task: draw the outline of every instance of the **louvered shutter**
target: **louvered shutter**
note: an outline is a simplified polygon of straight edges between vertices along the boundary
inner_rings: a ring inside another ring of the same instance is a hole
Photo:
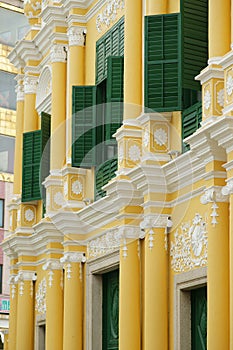
[[[106,133],[105,140],[111,140],[112,136],[121,125],[123,118],[123,103],[124,93],[123,88],[124,84],[124,58],[119,56],[112,56],[108,58],[107,88],[107,96],[106,103],[107,101],[106,116]]]
[[[25,133],[23,135],[23,163],[22,186],[22,202],[24,202],[41,199],[41,192],[40,173],[41,151],[41,145],[42,147],[41,138],[41,130]]]
[[[145,23],[145,106],[155,111],[166,111],[179,110],[181,107],[181,59],[180,40],[181,36],[180,29],[180,14],[170,14],[166,15],[146,16]]]
[[[42,141],[41,145],[42,149],[41,151],[42,153],[41,159],[40,176],[40,181],[42,184],[44,180],[49,176],[50,170],[50,144],[51,124],[51,115],[44,112],[42,112],[41,115],[41,135]],[[42,198],[44,203],[43,207],[45,211],[46,201],[46,190],[44,186],[42,186],[41,188]]]
[[[101,38],[97,41],[96,46],[96,84],[98,84],[107,78],[107,72],[108,56],[124,56],[124,18],[122,18]]]
[[[199,74],[202,69],[207,66],[208,54],[208,0],[182,0],[181,6],[182,16],[182,32],[183,54],[182,66],[183,84],[183,88],[196,90],[200,90],[200,83],[194,80],[194,77]]]
[[[200,126],[200,124],[202,120],[202,104],[203,103],[199,102],[182,112],[182,139],[184,139],[188,137],[194,133]],[[183,151],[189,150],[189,146],[184,143],[183,144]]]
[[[95,154],[96,134],[96,86],[73,86],[72,103],[72,165],[76,167],[92,167],[95,163]]]
[[[115,171],[116,173],[118,164],[117,162],[117,158],[112,158],[112,159],[105,161],[96,171],[96,197],[97,199],[102,197],[105,196],[105,191],[101,188],[104,186],[115,176]]]

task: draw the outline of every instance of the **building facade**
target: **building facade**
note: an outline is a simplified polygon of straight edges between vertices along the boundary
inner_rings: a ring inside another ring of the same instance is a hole
[[[15,94],[16,83],[15,78],[18,72],[16,68],[9,61],[8,56],[17,40],[21,39],[24,31],[28,26],[27,21],[23,13],[23,1],[2,1],[0,4],[0,242],[8,236],[9,218],[9,211],[7,206],[13,198],[13,183],[14,161],[15,133],[16,129],[15,125],[16,121],[16,92]],[[0,252],[0,333],[1,337],[0,344],[0,348],[7,348],[8,342],[9,315],[10,303],[9,296],[10,292],[8,283],[9,277],[9,258],[4,254],[1,247]]]
[[[10,259],[10,313],[9,350],[97,350],[118,349],[122,350],[183,349],[233,349],[233,305],[232,301],[233,261],[232,250],[233,137],[233,70],[231,0],[109,0],[55,1],[25,0],[24,11],[31,28],[10,53],[9,58],[18,70],[14,195],[10,204],[9,235],[1,245]]]

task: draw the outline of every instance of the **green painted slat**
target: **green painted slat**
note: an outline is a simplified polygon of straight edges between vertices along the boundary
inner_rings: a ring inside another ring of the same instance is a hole
[[[24,202],[41,199],[41,194],[40,171],[41,153],[42,145],[41,130],[37,130],[37,131],[25,133],[23,135],[23,163],[22,186],[22,202]]]
[[[104,36],[97,41],[96,46],[96,84],[98,84],[107,78],[107,64],[109,56],[124,56],[124,18],[121,18]]]
[[[96,135],[96,86],[73,86],[72,99],[72,165],[75,167],[92,167],[95,163],[95,155]]]
[[[191,291],[191,347],[192,350],[206,350],[207,348],[207,287],[202,287]]]
[[[202,120],[202,104],[203,103],[199,102],[183,111],[182,116],[182,139],[184,139],[192,135],[200,126],[200,124]],[[189,146],[183,143],[183,151],[189,150]]]
[[[180,14],[171,14],[167,15],[163,15],[149,16],[145,18],[145,105],[146,107],[155,111],[169,111],[181,109],[181,58],[180,41],[181,37],[180,32]]]
[[[105,161],[96,171],[96,197],[97,199],[102,197],[105,196],[105,191],[101,189],[104,186],[115,176],[115,173],[117,170],[118,163],[117,158],[112,158],[112,159]]]
[[[123,110],[124,88],[124,58],[119,56],[110,56],[108,59],[107,82],[107,93],[106,100],[107,104],[106,111],[106,120],[105,118],[106,133],[105,140],[109,140],[112,139],[112,136],[121,125],[123,118]]]
[[[208,0],[181,0],[182,26],[183,59],[184,58],[182,67],[183,83],[183,88],[191,89],[196,90],[200,90],[200,83],[194,80],[194,77],[199,74],[202,69],[207,66],[208,54]]]

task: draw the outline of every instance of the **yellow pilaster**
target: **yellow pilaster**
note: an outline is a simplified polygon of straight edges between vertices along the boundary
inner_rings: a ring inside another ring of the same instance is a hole
[[[16,350],[34,350],[34,305],[33,282],[33,277],[34,273],[30,272],[24,272],[19,272],[18,279],[18,289],[17,312],[17,329],[16,346]]]
[[[124,350],[130,350],[128,349],[138,350],[141,348],[140,345],[141,340],[140,331],[140,261],[139,254],[138,239],[130,242],[126,243],[121,247],[120,258],[120,284],[119,307],[119,349]]]
[[[18,82],[17,91],[17,107],[16,128],[15,148],[14,169],[14,194],[20,194],[21,190],[22,178],[22,138],[24,123],[24,96],[23,85]]]
[[[142,98],[142,29],[142,0],[136,0],[132,1],[128,0],[125,3],[125,30],[124,59],[124,119],[131,118],[135,118],[139,116],[141,112]]]
[[[201,200],[207,203],[207,219],[208,241],[208,258],[207,263],[208,267],[207,280],[207,348],[210,349],[216,350],[220,348],[229,349],[229,227],[227,218],[229,213],[229,207],[228,202],[223,202],[224,198],[221,194],[221,187],[213,186],[206,190],[206,194]]]
[[[63,270],[62,270],[59,262],[49,261],[44,268],[47,269],[47,282],[46,305],[46,350],[63,350]]]
[[[209,0],[209,58],[220,57],[227,53],[230,49],[231,39],[231,0],[220,1],[216,0]]]
[[[67,164],[71,165],[71,157],[72,135],[72,86],[83,85],[85,84],[84,65],[85,52],[84,41],[84,35],[85,27],[74,26],[69,28],[68,33],[69,42],[68,63],[68,72],[69,90],[68,94],[69,98],[69,111],[67,117],[69,118],[68,121],[69,128],[67,144]]]
[[[25,95],[24,102],[24,129],[23,127],[24,132],[26,132],[33,131],[38,129],[38,114],[35,108],[36,98],[37,78],[38,77],[32,76],[26,76],[24,80],[24,91]]]
[[[162,349],[165,350],[168,348],[168,261],[165,231],[165,228],[157,228],[153,229],[150,229],[145,239],[145,250],[144,293],[144,306],[143,343],[146,350]]]
[[[65,50],[64,45],[54,45],[51,52],[52,70],[52,104],[51,108],[52,112],[51,125],[51,161],[50,166],[51,170],[56,170],[62,168],[65,162],[66,148],[66,122],[65,124],[66,116],[66,54]]]
[[[156,1],[152,0],[147,0],[146,5],[146,14],[148,15],[165,14],[167,11],[167,0],[160,0]]]
[[[82,264],[85,260],[83,253],[77,252],[75,253],[66,253],[64,257],[60,260],[65,263],[64,290],[64,331],[63,346],[63,350],[83,350],[83,282],[84,278],[83,273],[83,268]]]
[[[9,325],[9,330],[8,349],[11,350],[16,350],[16,344],[17,324],[17,302],[18,288],[18,284],[15,283],[15,277],[13,276],[11,277],[10,286],[10,306]]]

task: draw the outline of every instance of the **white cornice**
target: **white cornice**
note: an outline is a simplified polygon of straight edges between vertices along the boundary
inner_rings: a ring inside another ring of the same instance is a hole
[[[229,66],[233,65],[233,50],[229,51],[225,56],[223,56],[219,63],[224,69],[228,68]]]
[[[172,112],[166,112],[162,113],[144,113],[139,117],[136,119],[141,123],[139,124],[144,124],[150,121],[168,122],[170,122],[172,117]]]
[[[195,77],[195,80],[197,80],[201,81],[201,84],[203,84],[210,80],[211,79],[215,78],[220,79],[224,79],[224,73],[223,69],[219,68],[213,68],[208,66],[208,67],[201,71],[201,73]]]

